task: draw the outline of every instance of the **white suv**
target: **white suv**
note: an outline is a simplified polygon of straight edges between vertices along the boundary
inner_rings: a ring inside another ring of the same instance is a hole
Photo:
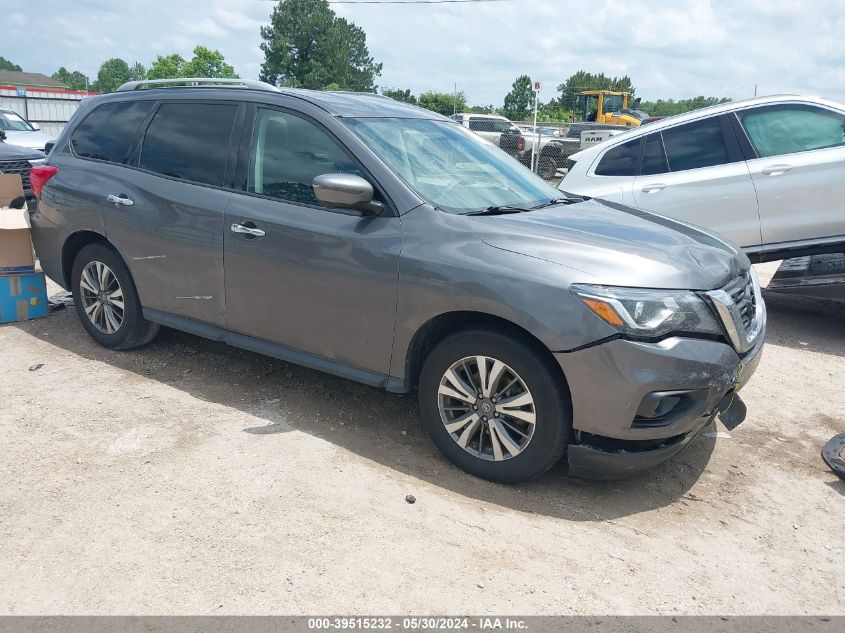
[[[789,96],[769,96],[723,104],[668,118],[624,133],[569,157],[569,171],[558,187],[564,191],[623,203],[702,226],[718,232],[740,245],[756,261],[768,261],[807,254],[845,251],[845,106],[815,97]]]

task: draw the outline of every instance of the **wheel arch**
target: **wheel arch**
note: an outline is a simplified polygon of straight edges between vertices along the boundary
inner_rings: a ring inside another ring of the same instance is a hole
[[[484,329],[503,333],[527,345],[536,351],[538,355],[549,367],[553,374],[559,377],[568,394],[569,390],[568,382],[561,367],[555,360],[551,351],[534,335],[523,327],[505,318],[485,313],[470,311],[453,311],[434,316],[424,323],[414,334],[406,352],[405,361],[405,385],[407,391],[412,391],[417,387],[423,363],[435,346],[448,336],[457,332],[473,329]]]
[[[98,232],[90,230],[80,230],[69,235],[62,246],[61,261],[62,270],[61,271],[62,277],[68,289],[72,287],[71,275],[73,268],[73,264],[80,251],[86,246],[93,243],[100,243],[113,250],[118,257],[121,257],[112,243],[104,236]]]

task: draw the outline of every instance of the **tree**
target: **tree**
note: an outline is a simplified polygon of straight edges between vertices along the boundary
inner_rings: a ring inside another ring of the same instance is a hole
[[[466,111],[466,99],[463,92],[456,93],[458,94],[429,91],[421,94],[418,100],[418,105],[429,110],[448,116],[458,112]]]
[[[417,105],[417,98],[412,94],[410,89],[398,89],[386,88],[381,91],[383,95],[402,102]]]
[[[533,108],[534,95],[533,95],[531,78],[527,75],[521,75],[513,82],[511,91],[504,98],[503,116],[512,120],[527,120]]]
[[[627,75],[620,77],[609,77],[602,73],[596,74],[590,73],[583,70],[579,70],[556,88],[561,93],[560,102],[561,108],[572,109],[574,101],[574,94],[586,90],[608,90],[629,92],[633,98],[635,90],[631,80]]]
[[[86,90],[87,86],[87,80],[84,74],[79,71],[70,72],[64,67],[60,67],[52,76],[52,78],[61,83],[70,90]]]
[[[495,105],[489,104],[491,105],[478,105],[468,106],[465,110],[466,112],[480,114],[499,114],[499,110]]]
[[[375,89],[374,79],[381,74],[382,64],[376,62],[369,54],[364,31],[356,25],[336,16],[326,0],[281,0],[273,9],[270,25],[261,27],[262,42],[260,46],[266,57],[260,71],[260,79],[273,84],[317,89],[336,84],[347,90],[369,91]]]
[[[11,71],[15,71],[19,72],[23,70],[20,66],[1,56],[0,57],[0,70]]]
[[[187,61],[179,55],[174,53],[166,56],[158,55],[151,65],[147,75],[147,79],[161,79],[176,78],[184,76],[183,71]]]
[[[102,93],[113,92],[122,84],[130,80],[130,70],[128,64],[123,60],[119,58],[112,58],[102,63],[98,72],[97,79],[94,85],[94,90]]]
[[[147,73],[146,69],[143,64],[139,62],[135,62],[129,69],[130,79],[132,81],[138,81],[143,80],[147,78]]]
[[[731,99],[725,98],[699,96],[689,99],[683,99],[675,100],[670,98],[666,100],[660,99],[653,102],[641,102],[640,109],[653,116],[670,116],[717,104],[729,102]]]
[[[223,55],[217,50],[212,50],[202,46],[196,46],[193,52],[193,58],[185,64],[181,71],[184,77],[234,78],[239,78],[235,72],[234,67],[225,62]]]

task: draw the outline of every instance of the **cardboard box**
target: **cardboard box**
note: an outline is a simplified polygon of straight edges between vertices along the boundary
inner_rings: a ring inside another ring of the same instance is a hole
[[[47,316],[49,308],[46,291],[46,281],[43,272],[4,274],[0,274],[0,323],[20,321]]]
[[[31,241],[29,216],[27,209],[14,209],[2,208],[0,212],[0,274],[15,272],[34,272],[34,255]]]
[[[23,184],[20,174],[0,174],[0,209],[11,206],[11,202],[19,198],[24,198]],[[27,207],[24,202],[24,207]]]
[[[20,175],[14,174],[0,175],[0,274],[11,272],[34,272],[34,257],[30,233],[30,221],[27,209],[10,209],[6,205],[13,200],[23,196],[23,189]]]

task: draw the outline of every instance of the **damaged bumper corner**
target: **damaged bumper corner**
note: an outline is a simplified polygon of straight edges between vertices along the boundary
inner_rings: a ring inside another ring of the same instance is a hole
[[[572,398],[574,439],[568,450],[570,473],[579,476],[602,479],[624,478],[649,469],[679,453],[710,423],[729,400],[726,396],[740,390],[755,371],[761,357],[765,332],[762,332],[755,347],[741,357],[727,344],[719,341],[674,337],[655,343],[647,343],[619,339],[575,352],[555,355],[568,381]]]

